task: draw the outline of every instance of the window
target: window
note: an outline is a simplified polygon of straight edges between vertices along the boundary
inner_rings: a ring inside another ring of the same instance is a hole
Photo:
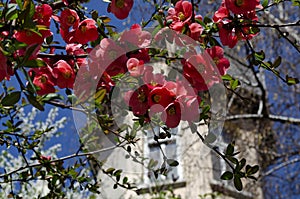
[[[169,166],[166,162],[163,166],[164,161],[163,152],[168,159],[173,159],[180,162],[178,155],[179,153],[178,143],[178,139],[176,139],[177,135],[178,127],[170,130],[171,138],[166,137],[165,139],[158,139],[159,143],[154,140],[153,132],[149,130],[147,133],[147,138],[145,144],[145,156],[156,161],[157,161],[157,165],[153,168],[158,171],[156,175],[153,171],[149,171],[145,172],[144,182],[148,184],[149,183],[154,183],[159,182],[164,183],[175,182],[182,178],[181,173],[181,168],[180,164],[175,167]],[[161,132],[165,131],[161,128],[157,128],[154,129],[156,136]],[[161,169],[164,167],[166,170]],[[164,175],[161,174],[164,173]]]

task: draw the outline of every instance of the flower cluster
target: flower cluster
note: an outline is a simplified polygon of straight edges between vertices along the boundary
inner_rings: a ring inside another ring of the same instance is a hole
[[[160,117],[170,129],[178,126],[180,120],[187,121],[192,121],[197,120],[199,113],[199,108],[200,98],[195,94],[195,90],[191,87],[190,87],[188,82],[183,80],[171,81],[167,81],[165,76],[159,73],[153,73],[153,66],[147,66],[141,61],[135,58],[130,58],[127,62],[128,70],[131,76],[139,78],[143,85],[133,91],[131,90],[126,93],[124,97],[127,104],[131,109],[134,115],[149,118],[158,113],[160,113]]]
[[[170,23],[169,27],[179,33],[186,33],[192,38],[196,40],[199,40],[199,38],[203,30],[203,27],[198,23],[194,22],[193,23],[191,19],[192,17],[192,5],[189,1],[185,1],[181,0],[176,3],[174,8],[169,8],[167,18],[166,16],[167,22],[169,25]],[[196,14],[195,19],[202,20],[202,16]]]
[[[56,86],[56,85],[60,88],[73,88],[73,86],[75,79],[75,74],[74,70],[67,62],[63,60],[60,60],[53,64],[51,68],[47,63],[47,66],[38,68],[34,68],[29,71],[29,73],[33,78],[33,83],[36,87],[37,91],[37,94],[42,95],[55,92],[55,90],[54,86]]]
[[[80,22],[79,17],[76,11],[71,9],[64,9],[59,17],[57,16],[53,16],[53,17],[56,21],[60,23],[60,32],[63,38],[66,42],[67,43],[76,43],[85,44],[89,42],[89,41],[93,41],[97,39],[98,37],[98,33],[96,25],[96,22],[92,19],[89,18],[84,20]],[[73,28],[70,30],[71,26]]]
[[[221,77],[229,67],[229,62],[224,56],[223,49],[219,46],[210,46],[205,44],[205,53],[201,54],[190,51],[186,45],[190,40],[201,42],[201,36],[203,29],[202,17],[193,12],[192,4],[188,1],[179,0],[174,7],[169,8],[165,20],[165,27],[153,35],[149,32],[142,30],[141,25],[135,24],[129,29],[123,32],[116,41],[110,38],[99,36],[100,28],[94,19],[90,18],[81,19],[77,10],[73,10],[68,1],[64,1],[65,5],[58,11],[53,11],[51,6],[47,4],[37,5],[31,17],[32,22],[36,25],[36,29],[32,28],[21,28],[12,33],[15,41],[26,44],[17,49],[11,56],[15,58],[20,57],[25,60],[23,64],[39,63],[39,67],[32,67],[28,72],[38,96],[56,92],[57,87],[61,89],[67,88],[69,89],[78,88],[73,92],[83,100],[88,99],[91,95],[91,86],[95,84],[95,89],[105,89],[106,93],[110,93],[113,89],[119,76],[129,76],[138,80],[143,85],[135,90],[128,91],[125,96],[127,104],[135,116],[149,119],[153,116],[159,114],[161,119],[170,128],[176,127],[180,121],[193,121],[198,119],[200,98],[198,96],[199,92],[210,89],[216,83],[221,82]],[[167,55],[153,49],[152,42],[166,40],[185,49],[183,58],[180,59],[182,75],[175,80],[167,80],[167,76],[156,72],[149,62],[151,58],[161,53],[162,58]],[[240,4],[241,11],[231,5],[232,1],[224,1],[221,8],[216,12],[214,19],[220,30],[221,41],[225,45],[223,36],[225,28],[222,24],[235,24],[229,12],[233,13],[241,20],[256,20],[254,9],[246,10],[253,7],[252,3]],[[121,20],[127,17],[133,5],[133,0],[112,0],[107,10],[112,13]],[[61,36],[66,43],[65,54],[60,56],[55,53],[57,49],[48,42],[53,34],[50,30],[51,19],[55,20]],[[9,61],[0,50],[0,57],[2,61],[0,67],[0,80],[7,79],[14,73]],[[234,37],[249,38],[254,34],[245,34],[234,29]],[[99,38],[99,44],[93,49],[89,48],[89,42],[95,41]],[[53,56],[40,56],[41,52],[45,52],[45,46],[41,44],[47,44],[48,54]],[[10,34],[3,31],[0,40],[4,39]],[[177,37],[182,33],[188,36],[184,38]],[[163,33],[167,30],[172,30],[167,34]],[[89,59],[85,58],[89,53]],[[244,28],[245,33],[248,28]],[[75,76],[77,79],[75,84]]]
[[[203,91],[207,90],[216,83],[221,83],[221,75],[224,75],[230,64],[228,59],[224,58],[224,53],[222,48],[218,46],[213,47],[205,50],[205,51],[211,58],[215,62],[216,67],[210,63],[210,59],[209,59],[204,55],[198,54],[187,56],[187,59],[182,60],[183,68],[183,74],[186,79],[190,82],[193,87],[199,91]]]
[[[239,40],[249,40],[258,33],[258,30],[248,24],[254,24],[258,19],[254,9],[258,8],[262,8],[258,0],[226,0],[222,2],[221,7],[215,13],[213,19],[215,23],[217,23],[219,29],[219,33],[220,39],[223,45],[232,48],[236,45]],[[247,24],[247,26],[243,25]]]

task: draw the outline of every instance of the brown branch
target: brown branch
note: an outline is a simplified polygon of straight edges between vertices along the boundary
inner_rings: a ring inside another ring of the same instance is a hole
[[[49,162],[49,163],[53,163],[63,161],[69,159],[71,159],[77,157],[93,155],[99,153],[115,149],[117,147],[121,146],[120,144],[115,146],[114,146],[103,149],[98,150],[90,152],[84,153],[75,153],[71,155],[60,158],[50,161]],[[2,178],[6,176],[11,175],[18,172],[23,170],[40,166],[43,166],[43,163],[35,163],[33,164],[29,164],[28,166],[24,166],[12,171],[8,172],[4,174],[0,175],[0,178]]]

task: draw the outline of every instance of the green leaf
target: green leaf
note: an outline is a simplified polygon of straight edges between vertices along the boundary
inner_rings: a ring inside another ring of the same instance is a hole
[[[206,24],[213,23],[212,19],[209,17],[205,16],[203,20],[204,23]]]
[[[234,185],[237,190],[240,191],[243,189],[243,185],[241,180],[239,176],[235,175],[234,178]]]
[[[226,74],[222,76],[222,79],[225,80],[229,81],[233,79],[233,77],[228,74]]]
[[[240,168],[239,166],[240,170],[244,167],[246,163],[246,159],[245,158],[242,158],[241,162],[240,160]]]
[[[158,161],[153,159],[150,159],[149,163],[148,164],[148,168],[151,169],[158,165]]]
[[[20,99],[21,95],[21,92],[19,91],[15,92],[13,92],[4,97],[1,102],[3,106],[12,106],[17,103]]]
[[[33,105],[33,106],[41,111],[44,111],[44,107],[43,106],[40,102],[37,101],[36,97],[35,97],[31,95],[27,95],[26,93],[26,96],[30,104]]]
[[[260,166],[256,165],[252,167],[249,165],[247,165],[246,168],[246,172],[247,176],[252,175],[258,172],[259,168],[259,167]]]
[[[49,101],[57,99],[63,100],[63,96],[59,95],[61,94],[55,93],[49,93],[51,94],[44,95],[42,99],[43,102]]]
[[[26,67],[33,68],[37,68],[41,67],[46,66],[46,63],[42,60],[36,59],[38,60],[29,60],[24,63],[25,68]]]
[[[101,89],[95,93],[95,103],[97,104],[101,104],[105,96],[106,92],[106,90],[105,89]]]
[[[272,66],[273,68],[277,68],[281,63],[282,58],[281,57],[280,55],[278,58],[277,56],[277,58],[274,62]]]
[[[239,86],[239,80],[237,79],[233,80],[231,80],[230,83],[230,87],[233,91],[234,90]]]
[[[221,179],[224,180],[231,180],[233,177],[233,173],[229,171],[224,172],[221,176]]]
[[[267,6],[268,6],[269,2],[268,0],[261,0],[261,3],[264,8]]]
[[[16,0],[16,2],[20,9],[24,8],[23,7],[22,0]]]
[[[106,170],[105,173],[107,173],[112,174],[115,170],[115,168],[110,168]]]
[[[124,183],[122,184],[126,184],[128,181],[128,177],[124,177],[122,182]]]
[[[159,24],[162,29],[164,26],[163,20],[161,15],[157,14],[156,16],[155,14],[153,18],[158,21]]]
[[[300,8],[300,0],[292,0],[292,5],[295,6],[299,6]]]
[[[179,162],[173,159],[167,159],[167,164],[172,167],[175,167],[179,165]]]
[[[238,164],[238,160],[235,158],[231,156],[226,157],[228,156],[225,157],[231,162],[235,164]]]
[[[115,176],[120,176],[122,172],[122,171],[123,170],[119,169],[117,170],[112,174]]]
[[[225,155],[232,156],[234,152],[234,144],[233,143],[229,143],[231,144],[227,144],[229,145],[227,146]]]
[[[7,21],[17,19],[18,17],[18,10],[16,9],[16,5],[15,7],[8,9],[10,10],[6,13],[5,18]]]
[[[114,184],[113,187],[113,189],[117,189],[118,188],[118,184]]]
[[[299,83],[299,79],[297,78],[289,77],[287,74],[286,79],[286,81],[288,85],[294,85]]]

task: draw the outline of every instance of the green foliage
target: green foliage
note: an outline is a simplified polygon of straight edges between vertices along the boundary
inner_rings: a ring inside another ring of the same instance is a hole
[[[241,179],[244,178],[251,178],[249,179],[258,180],[253,175],[257,173],[259,170],[259,166],[257,165],[251,166],[246,164],[246,160],[247,159],[243,158],[239,161],[235,156],[239,154],[239,152],[235,152],[235,148],[234,150],[235,145],[234,143],[230,143],[227,147],[224,156],[222,156],[228,165],[231,167],[232,171],[226,171],[222,174],[220,178],[223,180],[233,180],[235,188],[239,191],[243,191],[243,184]]]

